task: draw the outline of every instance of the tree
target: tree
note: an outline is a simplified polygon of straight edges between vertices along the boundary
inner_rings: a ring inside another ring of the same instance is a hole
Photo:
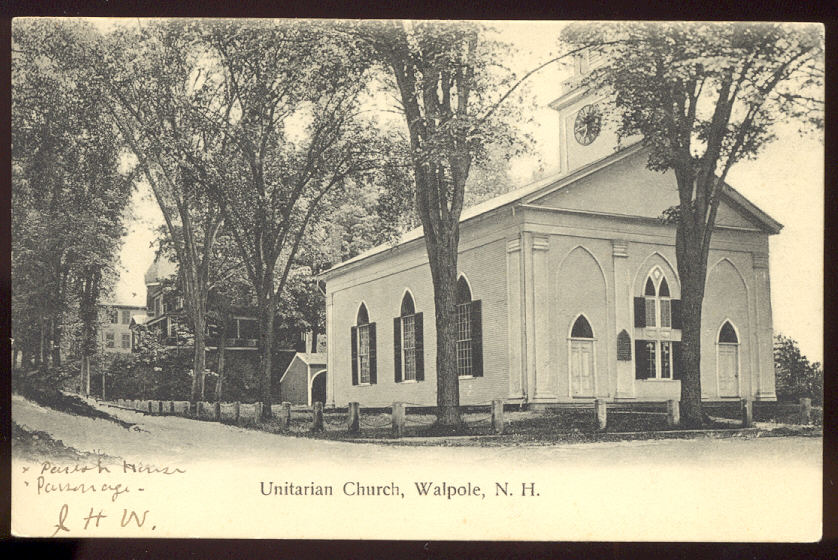
[[[195,85],[202,73],[203,47],[196,29],[197,24],[180,21],[146,23],[139,30],[122,28],[111,33],[87,59],[92,78],[102,85],[112,118],[123,140],[137,159],[136,165],[149,184],[162,213],[177,260],[186,309],[194,337],[193,380],[190,401],[195,404],[201,396],[205,364],[207,302],[213,246],[224,219],[219,207],[200,185],[198,175],[206,172],[195,165],[210,154],[226,150],[227,138],[195,118],[193,107],[202,103],[206,90]]]
[[[373,49],[375,57],[387,74],[387,80],[397,93],[409,137],[410,161],[413,174],[415,203],[423,230],[433,283],[436,333],[437,425],[444,428],[459,426],[459,387],[456,363],[456,292],[459,222],[464,203],[464,191],[472,165],[485,159],[487,145],[505,146],[511,151],[524,146],[514,143],[514,127],[508,126],[509,106],[499,104],[506,97],[500,94],[510,88],[512,76],[508,73],[492,73],[491,69],[500,57],[500,44],[487,40],[485,27],[475,23],[411,22],[364,22],[349,27],[349,34],[362,40]]]
[[[798,342],[779,333],[774,339],[774,358],[776,378],[776,392],[779,400],[795,401],[801,398],[811,398],[813,402],[820,404],[823,402],[823,368],[819,362],[810,362],[808,358],[801,353]]]
[[[34,344],[38,344],[37,361],[43,367],[60,365],[65,341],[65,328],[81,322],[81,387],[89,389],[89,359],[96,351],[96,330],[99,298],[114,278],[116,254],[124,234],[123,219],[133,186],[133,176],[119,174],[118,145],[112,143],[113,129],[105,117],[99,86],[86,80],[79,68],[79,61],[66,47],[71,44],[88,44],[92,35],[90,28],[77,24],[22,20],[14,23],[13,129],[13,195],[15,210],[13,217],[13,264],[15,282],[13,313],[26,365]],[[33,329],[33,317],[39,323]]]
[[[227,149],[210,154],[198,154],[188,159],[204,189],[220,205],[227,229],[235,239],[255,294],[259,311],[261,399],[264,418],[271,417],[272,352],[276,306],[294,263],[294,257],[310,223],[317,220],[322,201],[344,185],[352,175],[362,173],[374,165],[367,154],[375,152],[371,131],[358,120],[358,98],[364,87],[365,64],[350,41],[330,36],[325,25],[315,22],[295,23],[214,21],[201,25],[201,40],[205,48],[199,88],[203,96],[193,107],[193,113],[202,121],[202,127],[228,139]]]
[[[770,24],[656,23],[589,23],[570,25],[561,37],[574,48],[589,48],[603,54],[603,62],[583,79],[585,89],[608,93],[615,109],[613,116],[620,139],[638,139],[648,150],[648,169],[675,174],[680,205],[667,211],[664,218],[676,224],[676,258],[682,289],[682,347],[681,410],[685,426],[702,425],[700,373],[700,327],[708,257],[716,216],[728,171],[737,162],[755,157],[764,145],[773,139],[772,125],[791,119],[817,127],[822,126],[823,37],[819,27],[811,25]]]

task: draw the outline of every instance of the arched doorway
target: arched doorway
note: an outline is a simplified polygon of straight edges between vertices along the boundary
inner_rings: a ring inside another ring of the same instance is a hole
[[[316,402],[326,403],[326,394],[327,370],[322,370],[314,374],[311,381],[310,398],[310,402],[312,405]]]
[[[739,338],[733,326],[729,321],[725,321],[718,333],[717,360],[718,388],[720,397],[737,397],[739,394]]]

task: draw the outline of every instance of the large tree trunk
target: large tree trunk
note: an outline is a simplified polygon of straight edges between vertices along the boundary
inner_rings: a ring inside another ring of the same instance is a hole
[[[681,338],[681,419],[685,428],[700,428],[703,424],[703,416],[701,404],[701,335],[702,309],[706,272],[706,255],[702,248],[702,239],[701,228],[693,228],[679,224],[676,239],[677,266],[681,282],[682,329]]]
[[[45,370],[48,366],[48,357],[47,322],[44,316],[41,315],[39,323],[39,351],[37,359],[37,365],[41,370]]]
[[[459,381],[457,369],[456,338],[457,331],[456,310],[457,250],[456,234],[448,233],[442,235],[425,237],[434,288],[435,321],[436,329],[437,425],[447,427],[456,427],[462,423],[459,412]]]
[[[275,299],[273,295],[273,278],[271,273],[261,287],[258,300],[259,312],[259,344],[260,352],[259,373],[261,381],[260,386],[260,391],[262,406],[262,420],[269,420],[272,416],[271,406],[272,402],[272,348],[274,332]]]

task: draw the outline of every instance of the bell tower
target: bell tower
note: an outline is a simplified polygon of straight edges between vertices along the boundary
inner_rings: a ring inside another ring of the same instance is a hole
[[[617,147],[617,136],[613,129],[606,121],[607,106],[604,97],[595,92],[587,93],[581,86],[582,78],[602,61],[602,56],[586,50],[574,56],[572,76],[562,83],[562,95],[549,105],[559,113],[559,160],[561,174],[567,174],[585,165],[614,153]]]

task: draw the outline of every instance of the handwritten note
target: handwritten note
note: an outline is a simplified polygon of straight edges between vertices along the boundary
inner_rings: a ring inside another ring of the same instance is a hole
[[[43,500],[48,508],[55,508],[49,520],[51,536],[89,535],[98,536],[99,530],[112,534],[139,530],[154,531],[158,529],[152,509],[140,507],[144,501],[135,499],[154,491],[163,479],[168,480],[186,475],[187,470],[179,466],[153,464],[134,461],[116,460],[98,456],[95,461],[79,462],[45,460],[35,464],[16,464],[17,478],[23,482],[24,491],[36,500]],[[53,505],[58,496],[60,505]],[[105,505],[109,503],[114,506],[103,506],[103,497]]]

